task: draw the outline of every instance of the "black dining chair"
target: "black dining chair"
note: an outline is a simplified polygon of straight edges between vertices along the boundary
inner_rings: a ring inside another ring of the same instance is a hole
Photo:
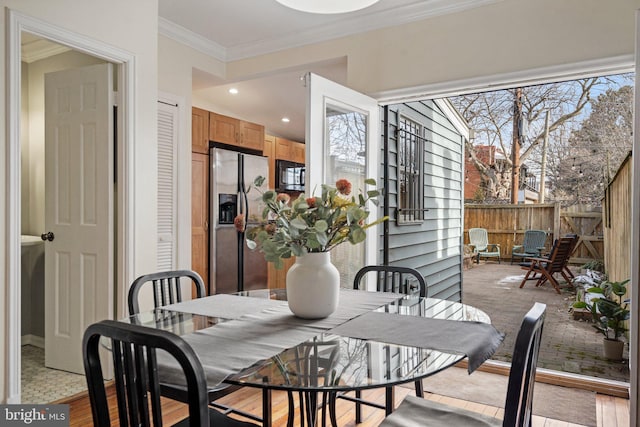
[[[92,412],[93,425],[97,427],[111,427],[110,413],[117,412],[120,426],[164,426],[158,370],[157,354],[161,351],[175,360],[177,369],[185,380],[185,401],[188,405],[188,416],[173,426],[226,427],[255,427],[256,424],[233,419],[208,406],[208,396],[204,371],[200,362],[194,351],[182,338],[168,331],[110,320],[106,320],[90,325],[84,333],[83,342],[83,360]],[[111,350],[114,373],[115,399],[108,399],[106,387],[111,387],[104,380],[102,363],[100,357],[101,340],[106,339]]]
[[[390,415],[381,423],[379,427],[412,427],[432,425],[437,425],[451,427],[497,426],[510,427],[530,427],[532,419],[532,403],[535,375],[546,309],[546,305],[541,303],[535,303],[523,319],[520,329],[516,338],[508,384],[505,406],[504,416],[502,420],[486,415],[433,401],[411,396],[407,396],[397,410]]]
[[[294,357],[292,362],[295,372],[284,372],[287,376],[291,375],[292,381],[302,386],[316,386],[320,384],[332,384],[339,380],[336,376],[336,362],[339,357],[340,345],[338,340],[320,341],[314,339],[300,344],[293,349]],[[313,426],[317,414],[313,414],[320,408],[322,411],[322,426],[326,425],[327,413],[327,407],[329,407],[332,426],[337,426],[337,420],[335,410],[335,393],[322,392],[319,401],[317,394],[298,391],[299,403],[300,426],[305,427],[305,419],[307,426]],[[293,427],[295,406],[293,400],[293,392],[289,391],[288,395],[289,415],[286,427]]]
[[[129,314],[132,315],[140,313],[139,299],[141,290],[146,287],[151,287],[153,292],[154,308],[183,301],[182,286],[183,279],[188,279],[191,283],[197,299],[206,296],[206,292],[203,280],[197,272],[190,270],[175,270],[148,274],[138,277],[132,284],[129,290],[128,297]],[[208,389],[210,404],[226,413],[234,413],[255,421],[262,422],[261,418],[248,412],[218,403],[217,400],[241,388],[240,386],[222,384]],[[186,390],[182,386],[161,382],[162,395],[181,402],[186,402],[187,397]]]
[[[369,277],[369,272],[375,275],[376,292],[393,292],[410,295],[416,295],[426,298],[428,293],[426,281],[420,272],[412,268],[400,266],[376,265],[370,265],[362,268],[357,272],[354,281],[354,289],[365,289],[366,278]],[[356,423],[362,422],[362,410],[361,405],[365,405],[385,410],[387,414],[390,413],[393,407],[393,391],[392,387],[386,387],[385,405],[363,399],[361,391],[357,390],[354,397],[346,394],[340,394],[336,397],[354,402],[356,406]],[[415,390],[416,396],[423,397],[424,394],[422,380],[415,380]],[[329,410],[334,411],[335,409],[332,404]]]

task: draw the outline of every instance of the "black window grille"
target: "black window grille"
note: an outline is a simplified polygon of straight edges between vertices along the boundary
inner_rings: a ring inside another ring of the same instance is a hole
[[[423,135],[423,127],[418,123],[404,117],[400,117],[398,131],[398,181],[399,185],[398,192],[398,213],[397,218],[400,223],[409,223],[422,221],[424,217],[423,178],[424,152],[425,139]]]

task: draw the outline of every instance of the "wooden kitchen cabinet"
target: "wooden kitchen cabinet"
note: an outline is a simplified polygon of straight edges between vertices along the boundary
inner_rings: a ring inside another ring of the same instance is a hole
[[[196,107],[192,107],[192,152],[207,154],[209,147],[209,112],[205,110]]]
[[[240,145],[246,148],[261,151],[263,150],[265,132],[264,134],[264,126],[248,122],[242,121],[240,123],[240,132],[241,138]]]
[[[257,124],[240,120],[230,117],[211,112],[209,116],[209,139],[212,141],[254,150],[262,151],[264,143],[264,126]]]
[[[208,265],[209,261],[209,226],[208,222],[209,202],[209,155],[194,152],[192,155],[192,213],[191,217],[192,229],[191,249],[192,259],[191,265],[193,270],[200,274],[205,284],[205,289],[208,289],[209,269]]]
[[[275,158],[279,160],[286,160],[299,163],[305,163],[305,144],[289,140],[284,138],[276,137],[275,140]]]
[[[299,163],[305,163],[305,156],[306,158],[305,149],[305,144],[297,142],[292,141],[291,148],[291,157],[292,161]]]
[[[274,136],[265,134],[264,140],[263,151],[263,156],[268,158],[269,171],[268,182],[268,187],[271,189],[275,188],[275,138]]]
[[[239,145],[240,135],[240,120],[214,113],[210,113],[209,120],[209,140],[216,142],[234,145]]]

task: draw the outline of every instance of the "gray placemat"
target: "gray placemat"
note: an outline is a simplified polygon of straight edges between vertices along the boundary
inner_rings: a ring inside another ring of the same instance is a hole
[[[466,355],[469,359],[468,368],[469,374],[492,356],[504,338],[504,334],[497,331],[492,325],[480,322],[446,320],[379,312],[368,312],[333,329],[329,332],[339,335],[400,345],[404,345],[435,350],[450,353]]]
[[[234,320],[219,323],[212,327],[181,336],[194,349],[204,368],[208,386],[213,387],[221,383],[225,378],[252,366],[262,360],[268,359],[317,335],[333,328],[349,320],[403,297],[402,294],[371,292],[341,289],[339,305],[337,310],[327,318],[312,320],[295,317],[289,309],[286,303],[263,305],[260,298],[238,297],[244,299],[244,312],[252,312]],[[168,355],[158,354],[159,363],[163,368],[162,381],[174,384],[183,384],[181,371]],[[199,310],[199,314],[218,317],[225,310],[218,302],[239,302],[234,299],[222,298],[223,294],[202,299],[215,302],[215,304],[197,304],[185,307]],[[247,311],[246,307],[254,307]],[[180,305],[183,310],[186,305]]]
[[[255,313],[268,308],[288,306],[286,301],[281,301],[264,298],[254,298],[243,296],[227,294],[218,294],[211,296],[198,298],[164,306],[165,309],[186,313],[229,319],[238,319],[247,314]]]

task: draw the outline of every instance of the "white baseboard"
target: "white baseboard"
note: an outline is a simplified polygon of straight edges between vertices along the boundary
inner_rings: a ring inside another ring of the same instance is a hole
[[[21,338],[21,344],[22,346],[26,345],[30,345],[41,348],[44,348],[44,337],[34,336],[36,335],[27,334],[29,335],[23,335]]]

